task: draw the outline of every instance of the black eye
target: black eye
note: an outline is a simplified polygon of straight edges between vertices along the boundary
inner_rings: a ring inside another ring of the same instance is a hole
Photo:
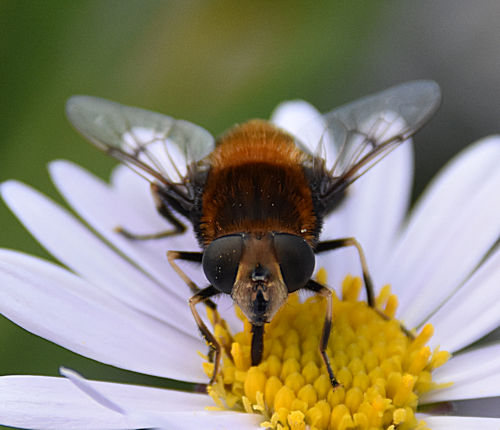
[[[205,250],[203,255],[202,264],[205,275],[210,283],[218,290],[224,293],[230,294],[236,277],[242,252],[243,243],[243,239],[241,235],[229,235],[213,240]]]
[[[306,241],[302,237],[290,234],[280,233],[274,235],[274,245],[277,257],[279,263],[283,279],[289,292],[295,291],[304,286],[310,278],[313,272],[315,264],[315,257],[312,249]]]

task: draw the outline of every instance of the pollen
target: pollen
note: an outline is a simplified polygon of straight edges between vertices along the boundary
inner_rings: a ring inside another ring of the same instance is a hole
[[[221,369],[216,381],[208,390],[218,409],[227,409],[262,415],[262,427],[280,430],[310,430],[331,429],[337,430],[414,429],[423,430],[427,428],[425,422],[417,419],[415,414],[422,394],[438,387],[432,380],[432,371],[446,362],[450,355],[446,351],[432,350],[426,345],[433,333],[432,325],[425,325],[419,333],[409,333],[394,317],[397,306],[397,299],[387,286],[382,288],[376,301],[377,311],[358,298],[363,282],[358,278],[347,276],[343,282],[341,299],[333,293],[333,320],[327,351],[331,366],[340,386],[333,389],[319,351],[319,345],[325,314],[325,300],[317,295],[301,301],[296,293],[290,295],[287,303],[265,328],[263,361],[257,366],[251,366],[250,352],[251,344],[251,327],[240,311],[236,311],[244,326],[243,332],[231,334],[226,323],[221,318],[211,318],[216,336],[223,347],[223,357]],[[213,368],[212,363],[206,362],[203,367],[210,378]],[[326,272],[319,271],[318,281],[326,282]]]

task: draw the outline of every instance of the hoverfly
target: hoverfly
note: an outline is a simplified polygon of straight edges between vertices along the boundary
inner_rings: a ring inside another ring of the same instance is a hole
[[[251,365],[258,365],[262,359],[264,327],[286,301],[289,294],[302,288],[326,297],[327,307],[319,349],[333,386],[338,385],[326,352],[332,317],[332,295],[329,289],[311,278],[315,265],[315,254],[349,246],[357,248],[361,263],[368,304],[374,308],[373,288],[361,246],[354,237],[319,241],[323,218],[338,206],[346,194],[347,187],[427,122],[440,104],[440,87],[433,81],[414,81],[397,86],[335,109],[323,117],[326,127],[315,151],[293,136],[266,121],[254,120],[235,126],[216,140],[204,129],[186,121],[88,96],[74,96],[67,103],[67,116],[75,128],[95,146],[132,168],[149,181],[158,212],[171,223],[171,228],[163,233],[139,236],[121,229],[122,234],[132,239],[149,239],[180,234],[187,230],[178,215],[192,222],[202,252],[167,251],[169,262],[194,293],[188,303],[201,333],[212,349],[215,368],[210,383],[214,382],[220,367],[221,347],[198,313],[196,305],[202,302],[215,309],[212,297],[228,293],[252,324]],[[200,263],[209,284],[201,289],[178,267],[177,260]],[[327,144],[337,152],[334,162],[328,165],[321,154]]]

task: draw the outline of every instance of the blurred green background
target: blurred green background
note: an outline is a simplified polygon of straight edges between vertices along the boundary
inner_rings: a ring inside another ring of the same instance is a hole
[[[292,98],[304,98],[325,111],[345,102],[404,81],[421,78],[434,79],[441,84],[445,96],[442,108],[435,118],[416,138],[416,195],[445,161],[460,149],[480,137],[499,131],[500,97],[499,2],[440,1],[401,2],[391,1],[276,1],[272,2],[115,0],[99,1],[18,1],[0,0],[0,181],[15,178],[33,185],[57,200],[61,201],[51,184],[46,169],[46,163],[55,158],[70,158],[106,179],[114,163],[85,142],[68,125],[64,116],[64,101],[73,94],[90,94],[166,113],[195,122],[218,134],[232,124],[253,117],[267,117],[278,102]],[[126,373],[85,359],[27,333],[1,317],[0,322],[0,374],[19,373],[57,375],[60,364],[77,369],[90,378],[150,382],[147,378]],[[44,257],[50,257],[24,230],[4,206],[0,204],[0,246],[18,249]]]

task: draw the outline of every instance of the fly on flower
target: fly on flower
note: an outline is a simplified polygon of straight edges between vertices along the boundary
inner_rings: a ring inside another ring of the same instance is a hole
[[[332,293],[327,287],[312,279],[316,254],[352,245],[358,252],[363,272],[368,304],[374,308],[373,286],[361,246],[353,237],[319,241],[323,219],[339,205],[353,182],[426,123],[440,104],[440,89],[433,81],[414,81],[397,86],[338,108],[324,115],[325,131],[314,149],[267,121],[253,120],[233,127],[216,140],[204,129],[186,121],[88,96],[75,96],[67,102],[67,115],[77,130],[96,146],[130,167],[149,181],[158,212],[172,225],[166,232],[140,236],[120,228],[121,233],[131,239],[153,239],[185,233],[186,228],[179,216],[192,222],[202,252],[168,251],[168,261],[193,292],[189,305],[200,331],[214,352],[214,370],[210,383],[214,382],[220,366],[221,347],[198,313],[196,305],[202,302],[215,310],[212,298],[220,294],[229,294],[252,324],[251,365],[258,365],[262,359],[264,328],[286,301],[289,294],[302,288],[326,297],[327,307],[319,349],[333,386],[338,385],[326,352],[332,320]],[[201,264],[209,285],[200,289],[177,265],[178,259]],[[324,153],[336,154],[333,160],[325,159]]]

